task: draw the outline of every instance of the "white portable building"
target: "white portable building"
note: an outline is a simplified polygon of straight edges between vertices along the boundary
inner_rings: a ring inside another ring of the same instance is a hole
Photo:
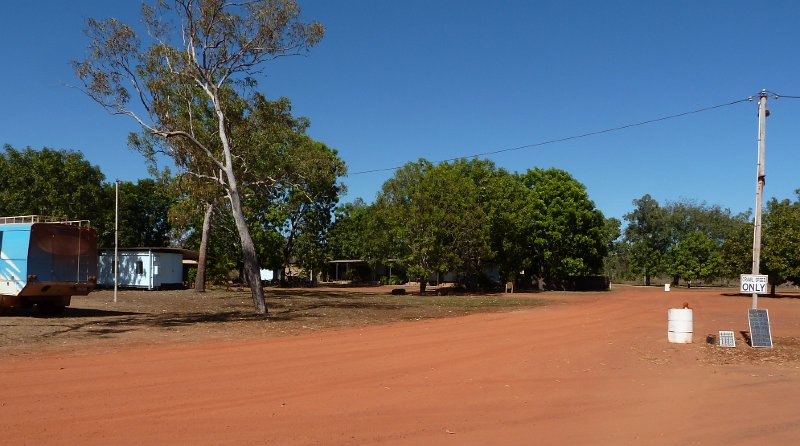
[[[159,289],[174,289],[183,287],[183,273],[184,253],[189,251],[176,248],[120,248],[118,252],[119,260],[118,286],[128,288],[136,288],[152,290]],[[114,250],[105,250],[100,254],[98,265],[99,272],[98,285],[104,287],[114,287]]]

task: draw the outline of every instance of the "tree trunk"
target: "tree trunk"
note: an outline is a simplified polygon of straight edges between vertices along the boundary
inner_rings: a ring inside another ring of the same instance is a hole
[[[240,239],[245,269],[245,278],[251,288],[251,293],[256,313],[260,315],[267,315],[267,310],[260,279],[260,270],[254,245],[244,217],[238,189],[238,182],[234,170],[234,163],[226,127],[225,115],[220,104],[219,91],[213,90],[208,93],[213,101],[218,120],[219,137],[223,147],[224,162],[222,166],[227,180],[226,190],[231,204],[231,209]]]
[[[424,295],[426,289],[427,281],[425,278],[420,278],[419,284],[420,288],[419,288],[421,296],[422,295]]]
[[[536,278],[536,286],[537,290],[541,292],[545,291],[547,284],[545,268],[544,266],[540,266],[539,269],[539,273],[537,277]]]
[[[205,292],[207,252],[208,238],[213,210],[213,205],[206,203],[206,209],[203,223],[197,268],[197,272],[195,280],[195,292]]]
[[[241,242],[244,264],[245,279],[251,288],[251,293],[256,313],[262,315],[267,315],[267,308],[264,299],[263,289],[260,280],[260,270],[254,245],[245,221],[237,188],[229,183],[228,197],[231,203],[233,216]],[[229,173],[229,181],[233,174]]]
[[[776,295],[776,284],[772,283],[771,285],[770,283],[770,296],[774,296],[773,297]]]
[[[645,276],[645,286],[650,286],[651,282],[649,273],[648,272]]]

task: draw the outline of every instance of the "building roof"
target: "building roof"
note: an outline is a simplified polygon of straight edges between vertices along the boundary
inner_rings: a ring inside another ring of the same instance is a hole
[[[199,252],[181,248],[167,247],[121,247],[117,249],[120,252],[140,252],[144,251],[166,253],[177,253],[182,254],[184,260],[199,260]],[[102,250],[102,253],[113,255],[114,249],[112,248]]]

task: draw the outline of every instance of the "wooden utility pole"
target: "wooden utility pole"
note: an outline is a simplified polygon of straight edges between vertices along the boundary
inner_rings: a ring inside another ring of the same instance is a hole
[[[766,108],[767,98],[767,94],[764,89],[759,95],[758,116],[758,150],[757,183],[754,226],[753,249],[752,275],[756,275],[760,274],[760,256],[762,225],[762,212],[763,190],[765,183],[765,170],[764,166],[765,154],[765,143],[766,131],[765,131],[767,112]],[[752,308],[757,310],[758,298],[758,293],[752,293]]]

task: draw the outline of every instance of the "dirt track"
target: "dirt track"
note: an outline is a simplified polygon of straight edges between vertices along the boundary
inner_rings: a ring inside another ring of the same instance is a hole
[[[717,291],[665,291],[654,288],[625,287],[611,293],[548,294],[560,304],[517,311],[366,327],[299,336],[231,342],[210,341],[172,345],[129,346],[82,355],[66,352],[0,359],[0,376],[4,376],[0,400],[0,444],[381,444],[704,445],[795,444],[800,436],[800,359],[796,353],[800,336],[800,299],[761,299],[760,307],[769,309],[776,349],[755,351],[742,345],[728,352],[704,343],[705,335],[722,330],[746,331],[750,297],[726,296]],[[694,309],[695,344],[675,345],[666,342],[666,310],[688,300]]]

